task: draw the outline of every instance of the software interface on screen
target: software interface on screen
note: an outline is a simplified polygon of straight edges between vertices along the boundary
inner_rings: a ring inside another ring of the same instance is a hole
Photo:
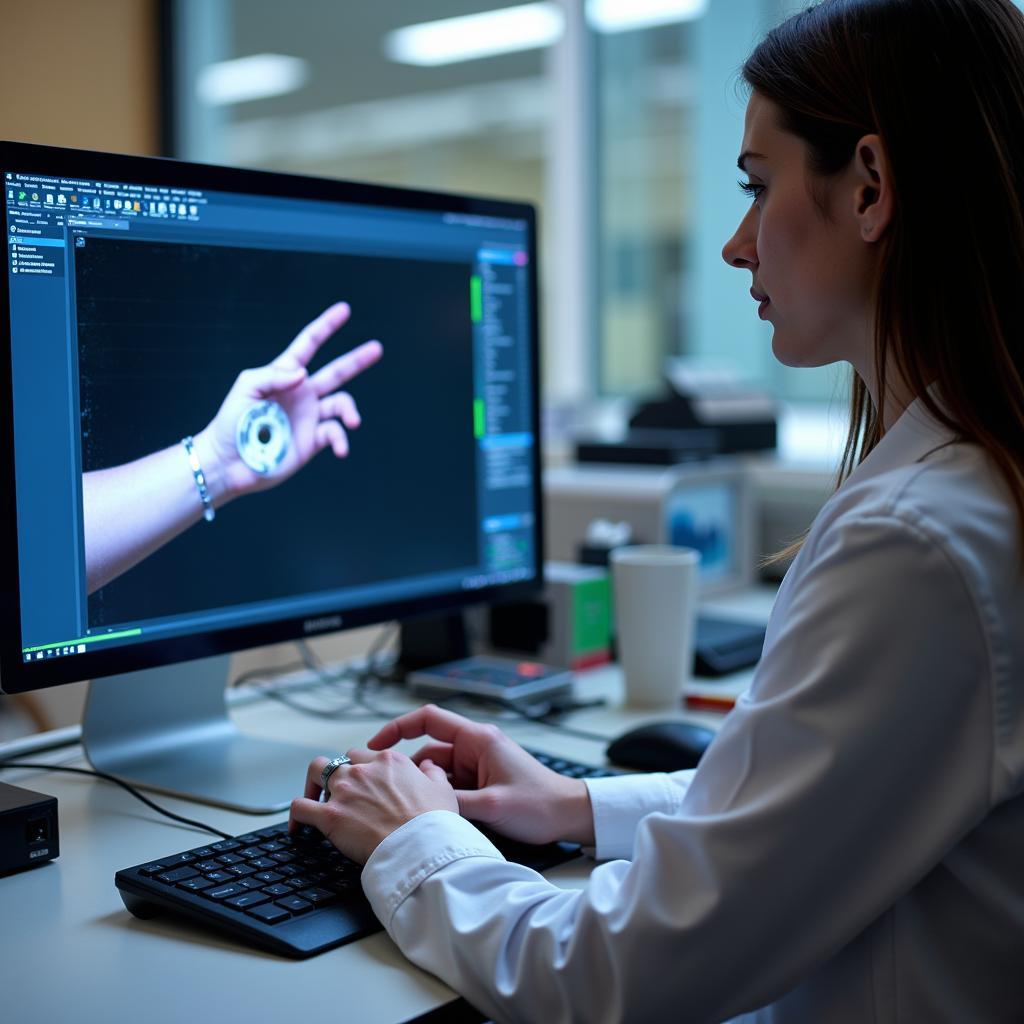
[[[374,605],[531,578],[535,565],[530,324],[527,224],[523,220],[5,172],[21,612],[22,656],[26,663],[68,657],[104,647]],[[311,371],[370,338],[382,342],[383,358],[347,385],[363,418],[344,459],[324,450],[281,485],[243,497],[196,524],[118,577],[89,594],[84,531],[91,509],[83,504],[83,477],[176,445],[208,425],[240,371],[272,362],[306,323],[339,299],[351,304],[351,320],[316,353]]]

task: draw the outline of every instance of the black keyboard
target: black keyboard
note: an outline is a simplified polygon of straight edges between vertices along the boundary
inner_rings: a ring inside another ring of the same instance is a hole
[[[215,842],[117,872],[114,881],[129,912],[143,919],[168,911],[229,933],[239,939],[285,956],[305,959],[381,929],[363,893],[359,879],[361,867],[340,853],[316,831],[289,836],[286,821],[229,839]],[[542,871],[578,856],[579,845],[565,842],[531,846],[484,831],[508,859]],[[619,773],[531,751],[538,760],[559,773],[578,778],[603,777]]]

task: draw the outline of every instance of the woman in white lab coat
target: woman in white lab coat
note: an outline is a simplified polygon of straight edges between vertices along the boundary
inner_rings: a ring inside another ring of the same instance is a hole
[[[429,707],[389,723],[330,778],[331,800],[318,804],[320,759],[292,818],[318,826],[344,851],[366,863],[362,884],[382,922],[404,953],[500,1021],[555,1021],[1006,1022],[1024,1020],[1024,43],[1024,15],[1008,0],[826,0],[770,32],[742,69],[751,90],[739,160],[753,204],[723,251],[729,264],[749,271],[759,315],[774,325],[773,353],[788,366],[849,362],[853,369],[852,423],[838,488],[810,528],[780,590],[758,672],[695,772],[577,782],[552,775],[496,730]],[[505,862],[467,817],[526,840],[575,839],[594,847],[600,860],[583,891],[562,891],[526,868]],[[398,738],[431,737],[413,761],[389,749]]]

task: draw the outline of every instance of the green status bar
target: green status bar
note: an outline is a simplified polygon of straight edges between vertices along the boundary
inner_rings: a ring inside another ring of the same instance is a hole
[[[23,648],[23,654],[63,650],[67,648],[72,648],[66,653],[83,653],[88,645],[111,640],[141,635],[143,631],[139,628],[135,628],[75,639]]]

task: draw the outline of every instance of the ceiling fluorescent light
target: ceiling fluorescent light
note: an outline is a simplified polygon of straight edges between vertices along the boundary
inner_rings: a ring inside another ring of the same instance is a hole
[[[285,94],[299,89],[308,79],[309,69],[306,61],[296,57],[268,53],[255,55],[211,64],[202,69],[197,77],[196,92],[202,102],[214,106],[233,104]]]
[[[605,33],[621,32],[670,24],[696,19],[705,13],[708,0],[587,0],[587,18],[596,30]]]
[[[564,16],[557,4],[550,2],[536,2],[472,15],[450,18],[407,26],[388,33],[384,41],[385,54],[396,62],[423,66],[434,66],[545,47],[557,41],[564,28]]]

